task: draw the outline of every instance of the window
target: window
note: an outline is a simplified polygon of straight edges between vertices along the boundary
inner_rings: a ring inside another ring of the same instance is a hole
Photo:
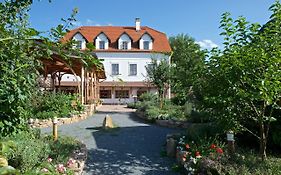
[[[129,98],[129,90],[116,90],[115,93],[115,98]]]
[[[143,49],[145,50],[149,50],[149,41],[144,41],[143,44]]]
[[[111,90],[100,90],[100,98],[108,98],[106,99],[111,98]]]
[[[112,64],[112,75],[119,75],[119,64]]]
[[[99,49],[105,49],[105,41],[99,41]]]
[[[75,47],[78,49],[82,49],[82,41],[75,41],[76,43]]]
[[[129,64],[129,75],[134,76],[132,75],[137,75],[137,64]]]
[[[121,49],[124,50],[128,50],[128,42],[126,41],[122,41],[121,45]]]

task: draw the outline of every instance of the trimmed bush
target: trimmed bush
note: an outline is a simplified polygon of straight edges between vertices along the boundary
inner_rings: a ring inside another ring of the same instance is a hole
[[[45,119],[52,118],[55,116],[58,117],[69,117],[71,113],[72,114],[74,113],[78,113],[84,110],[84,106],[81,103],[76,96],[70,94],[58,93],[36,93],[38,94],[34,94],[30,101],[31,103],[27,105],[29,105],[31,118]]]

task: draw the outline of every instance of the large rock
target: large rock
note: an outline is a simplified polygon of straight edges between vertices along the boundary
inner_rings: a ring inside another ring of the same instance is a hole
[[[103,128],[106,129],[114,128],[113,122],[111,117],[109,115],[105,115],[107,116],[104,118],[103,124]]]
[[[168,158],[169,157],[175,157],[176,155],[176,151],[177,141],[173,138],[168,138],[167,141],[166,150]]]

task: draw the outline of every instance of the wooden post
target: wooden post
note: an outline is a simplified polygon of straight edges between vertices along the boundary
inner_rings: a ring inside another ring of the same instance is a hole
[[[57,117],[54,117],[53,120],[53,140],[56,141],[58,140],[58,128],[57,124],[58,122]]]
[[[90,82],[91,88],[91,100],[93,104],[94,102],[94,82],[93,77],[94,79],[93,74],[93,72],[91,72],[91,84]]]
[[[84,102],[84,67],[82,67],[81,70],[81,100],[82,104],[86,104]]]
[[[98,90],[97,84],[97,80],[96,71],[94,74],[94,88],[95,86],[94,90],[95,92],[94,93],[94,97],[95,99],[99,98],[97,94]]]

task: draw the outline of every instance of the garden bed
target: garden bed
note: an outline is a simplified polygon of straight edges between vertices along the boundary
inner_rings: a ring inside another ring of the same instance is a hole
[[[78,122],[84,120],[88,117],[92,115],[95,111],[95,106],[94,104],[92,105],[85,105],[85,109],[83,113],[71,115],[70,117],[63,118],[59,118],[58,121],[58,125],[68,124]],[[38,128],[51,127],[53,125],[52,118],[48,118],[50,119],[30,119],[29,121],[29,125],[33,128]]]
[[[155,122],[157,125],[165,127],[174,128],[186,128],[191,127],[189,126],[193,124],[191,123],[186,121],[182,121],[168,120],[163,120],[159,119],[153,120],[150,119],[145,116],[144,112],[138,111],[137,110],[136,115],[140,118],[150,122]]]

